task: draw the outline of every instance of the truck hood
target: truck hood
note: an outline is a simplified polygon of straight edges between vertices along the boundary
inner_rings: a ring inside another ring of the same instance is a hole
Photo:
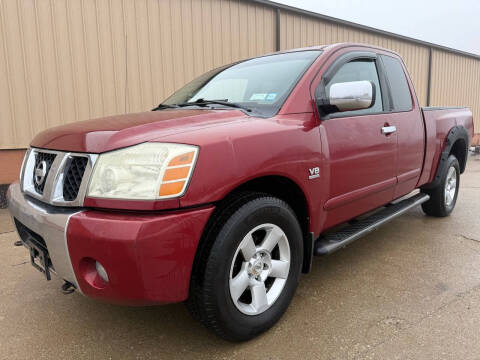
[[[40,133],[31,141],[31,146],[48,149],[75,152],[101,153],[107,151],[129,146],[148,141],[158,140],[165,136],[198,130],[206,127],[217,126],[227,123],[245,120],[249,117],[239,110],[180,109],[166,110],[121,115],[82,121],[51,128]]]

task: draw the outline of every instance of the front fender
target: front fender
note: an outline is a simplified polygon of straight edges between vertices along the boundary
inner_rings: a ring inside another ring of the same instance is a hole
[[[247,124],[232,124],[228,126],[215,128],[208,132],[200,131],[189,134],[182,134],[182,141],[200,146],[200,150],[194,173],[187,192],[180,200],[181,207],[190,207],[219,201],[240,186],[254,179],[267,176],[281,176],[287,178],[296,184],[304,194],[312,220],[319,218],[318,213],[324,190],[322,184],[324,174],[314,179],[309,179],[309,169],[321,166],[321,144],[319,130],[312,122],[312,114],[292,114],[292,115],[268,119],[256,119]],[[176,137],[171,140],[177,141]]]

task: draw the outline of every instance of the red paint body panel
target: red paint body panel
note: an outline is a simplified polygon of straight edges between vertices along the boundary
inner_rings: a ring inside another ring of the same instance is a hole
[[[394,193],[394,199],[404,196],[415,188],[422,170],[424,158],[424,148],[425,144],[424,129],[424,124],[421,111],[415,99],[413,110],[408,112],[402,112],[389,115],[389,123],[396,126],[397,130],[397,147],[396,170],[397,182]]]
[[[407,76],[413,103],[412,111],[321,120],[314,99],[314,93],[326,70],[340,55],[352,51],[373,51],[399,58],[397,54],[381,49],[355,44],[338,44],[320,48],[324,51],[305,73],[291,93],[276,116],[264,118],[250,116],[238,110],[178,109],[116,116],[57,127],[40,133],[31,143],[35,147],[78,152],[100,153],[149,141],[182,143],[197,145],[200,149],[195,168],[186,193],[176,200],[136,201],[86,198],[84,205],[92,209],[72,216],[67,233],[70,255],[81,290],[88,296],[129,304],[145,304],[181,301],[187,297],[191,268],[201,234],[213,210],[212,204],[222,199],[239,186],[259,177],[279,176],[291,179],[306,197],[309,215],[309,231],[317,235],[329,228],[387,203],[432,180],[449,130],[456,125],[462,125],[473,135],[472,115],[468,109],[421,111],[411,80]],[[110,281],[107,285],[96,276],[91,258],[100,261],[109,274]],[[396,125],[397,132],[384,136],[380,129],[386,125]],[[320,177],[309,180],[309,168],[320,167]],[[171,212],[165,210],[192,207],[196,209]],[[101,211],[94,208],[115,209],[120,211]]]
[[[195,170],[187,192],[180,200],[181,208],[220,200],[238,186],[250,180],[264,176],[282,176],[291,180],[299,186],[305,195],[311,214],[317,214],[321,212],[324,189],[321,184],[322,179],[308,180],[308,167],[318,166],[322,163],[319,132],[313,113],[300,113],[302,114],[281,115],[268,119],[261,119],[253,118],[247,123],[235,123],[222,128],[200,129],[194,132],[169,136],[164,139],[170,142],[178,142],[182,139],[188,143],[194,142],[201,147]],[[321,225],[317,217],[311,217],[311,229],[320,229]]]
[[[396,169],[397,183],[394,194],[394,199],[401,197],[412,191],[416,186],[423,167],[425,148],[425,131],[423,118],[421,108],[416,95],[414,86],[407,69],[400,56],[396,55],[395,57],[401,61],[406,77],[411,95],[412,107],[411,111],[389,114],[389,122],[396,126],[397,130],[397,162]]]
[[[466,108],[452,109],[440,109],[433,111],[427,111],[423,112],[426,130],[426,141],[427,141],[425,157],[424,170],[417,186],[432,182],[433,181],[440,157],[445,145],[447,135],[452,128],[457,125],[463,126],[468,132],[470,143],[472,140],[474,131],[473,124],[472,112]]]
[[[189,282],[194,256],[204,227],[214,208],[209,207],[187,211],[160,214],[141,214],[93,211],[82,212],[71,217],[67,230],[68,248],[74,272],[81,290],[87,296],[116,303],[135,305],[157,304],[183,301],[188,297]],[[90,282],[93,271],[87,266],[89,258],[99,261],[107,271],[109,278],[108,284],[97,284]]]
[[[178,199],[151,200],[153,201],[137,200],[109,199],[100,198],[86,197],[84,201],[84,206],[88,207],[108,209],[114,209],[150,211],[154,211],[175,209],[180,207],[180,200]]]
[[[242,111],[228,109],[224,110],[214,110],[168,109],[163,111],[147,112],[114,116],[72,123],[52,128],[39,133],[31,142],[31,146],[35,147],[77,152],[100,153],[141,143],[154,140],[173,133],[178,133],[196,130],[200,128],[206,128],[249,118]]]
[[[322,122],[321,127],[325,128],[326,137],[323,139],[329,148],[330,185],[328,199],[324,206],[328,213],[325,227],[327,228],[356,216],[370,209],[375,208],[389,202],[393,199],[394,188],[396,183],[395,176],[395,163],[397,138],[395,133],[388,137],[380,135],[380,128],[386,123],[383,115],[373,115],[362,117],[350,117],[333,119]]]

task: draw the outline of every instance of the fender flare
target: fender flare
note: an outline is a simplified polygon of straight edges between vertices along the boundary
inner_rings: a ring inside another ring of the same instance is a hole
[[[428,183],[421,187],[423,189],[430,189],[439,186],[441,180],[444,174],[447,170],[447,160],[449,156],[453,146],[458,139],[464,140],[466,145],[465,152],[465,158],[466,160],[468,155],[469,141],[469,136],[467,130],[462,126],[454,126],[449,132],[446,138],[445,145],[440,157],[435,175],[432,182]],[[463,173],[465,169],[465,166],[461,167],[460,172]]]

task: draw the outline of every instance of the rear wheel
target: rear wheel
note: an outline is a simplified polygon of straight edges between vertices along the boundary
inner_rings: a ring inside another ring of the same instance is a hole
[[[222,212],[217,220],[219,224],[215,232],[215,225],[205,240],[206,244],[211,243],[211,249],[198,254],[204,259],[198,259],[195,271],[197,275],[192,277],[190,296],[187,303],[188,307],[205,326],[227,340],[240,341],[251,339],[274,325],[286,310],[295,292],[300,276],[303,257],[303,239],[299,223],[292,209],[282,200],[268,196],[261,195],[255,198],[233,203],[233,208],[229,207]]]
[[[432,189],[426,189],[421,191],[430,195],[430,200],[422,204],[423,211],[428,215],[438,217],[444,217],[450,215],[454,208],[457,200],[460,181],[460,170],[458,161],[454,155],[450,155],[447,161],[446,171],[444,173],[438,186]]]

